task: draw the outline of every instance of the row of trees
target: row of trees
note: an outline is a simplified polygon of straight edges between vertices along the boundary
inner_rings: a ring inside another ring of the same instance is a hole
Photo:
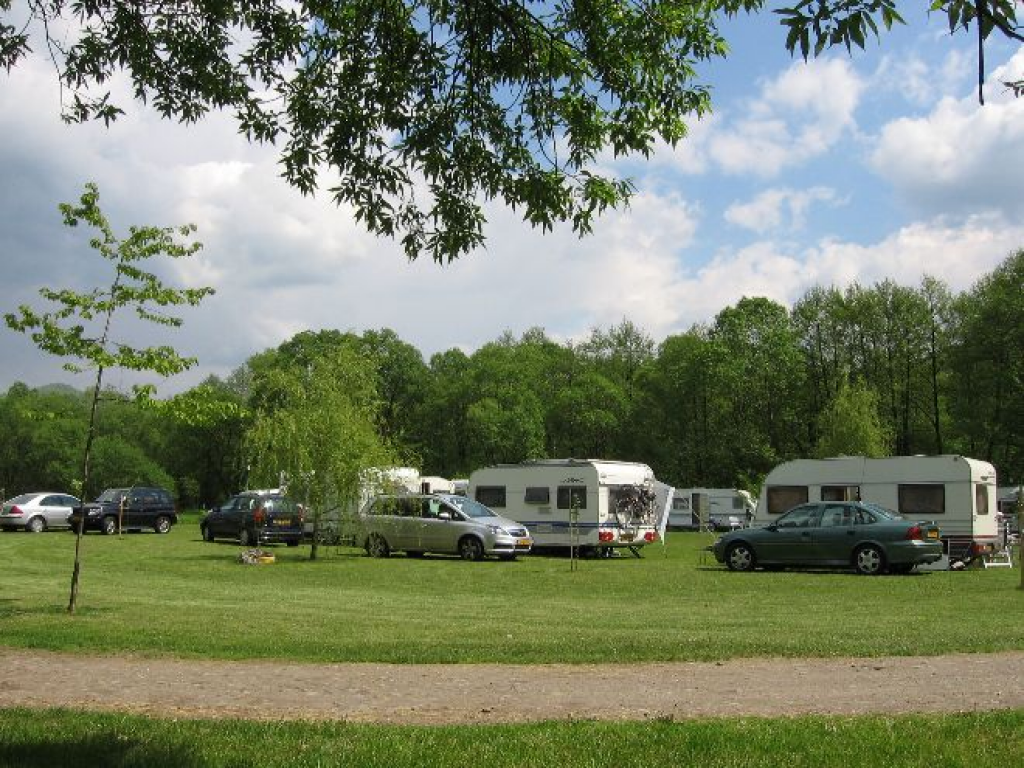
[[[546,456],[604,457],[648,462],[662,479],[680,485],[757,487],[762,477],[779,461],[806,455],[960,453],[994,462],[1004,483],[1024,481],[1024,444],[1016,427],[1024,423],[1024,324],[1021,320],[1024,253],[1021,249],[967,292],[954,296],[940,280],[927,278],[916,289],[885,281],[875,285],[812,289],[790,309],[764,298],[743,298],[713,319],[658,344],[628,320],[575,343],[558,343],[536,327],[517,338],[508,333],[469,355],[453,348],[428,359],[390,330],[302,332],[273,350],[257,354],[225,380],[214,378],[170,400],[147,406],[117,392],[106,392],[99,405],[90,494],[105,486],[151,481],[176,489],[184,505],[209,504],[240,488],[276,484],[281,470],[313,487],[318,464],[334,468],[369,463],[411,463],[427,473],[458,478],[483,465]],[[0,399],[0,484],[7,493],[40,488],[77,489],[89,397],[64,386],[32,390],[17,383]]]

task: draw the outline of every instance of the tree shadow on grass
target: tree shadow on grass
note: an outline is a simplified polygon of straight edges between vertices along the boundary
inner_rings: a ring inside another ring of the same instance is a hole
[[[45,737],[29,737],[7,740],[0,739],[0,766],[7,768],[52,768],[98,766],[114,768],[118,766],[146,766],[150,768],[199,768],[207,764],[193,748],[186,744],[171,744],[147,742],[133,736],[126,736],[110,729],[104,729],[94,734],[64,737],[59,734],[49,734]]]

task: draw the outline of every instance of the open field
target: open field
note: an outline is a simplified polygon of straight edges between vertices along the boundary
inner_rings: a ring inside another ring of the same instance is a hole
[[[442,557],[371,559],[354,549],[326,550],[318,562],[308,562],[308,548],[275,547],[277,563],[267,566],[244,566],[236,563],[237,545],[201,542],[195,516],[189,516],[164,537],[148,532],[111,537],[89,534],[84,541],[80,609],[73,618],[65,614],[75,538],[71,533],[0,533],[0,645],[79,652],[207,658],[418,663],[627,663],[631,661],[678,661],[757,657],[922,655],[1024,649],[1018,571],[1005,569],[864,578],[846,573],[729,573],[699,550],[712,539],[701,534],[671,534],[667,546],[649,547],[643,559],[585,560],[571,573],[567,559],[531,556],[514,562],[466,562]]]
[[[492,766],[586,768],[633,766],[688,766],[746,768],[773,766],[828,768],[876,768],[880,766],[1002,768],[1023,763],[1023,712],[967,713],[952,715],[711,720],[680,723],[663,722],[627,723],[568,722],[510,726],[418,727],[335,723],[156,720],[141,717],[48,710],[10,710],[0,722],[0,766],[26,768],[89,766],[164,768],[211,768],[243,766],[348,766],[398,768],[405,766]]]

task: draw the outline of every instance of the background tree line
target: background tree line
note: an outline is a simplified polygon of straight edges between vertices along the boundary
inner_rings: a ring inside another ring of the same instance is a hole
[[[508,332],[469,355],[455,348],[428,358],[390,330],[301,332],[278,347],[255,355],[226,379],[215,378],[152,408],[114,391],[103,393],[89,496],[108,486],[155,482],[175,490],[183,506],[212,504],[240,488],[274,484],[284,454],[303,446],[303,435],[275,431],[275,415],[329,394],[346,415],[330,427],[365,454],[421,467],[424,473],[460,478],[481,465],[540,457],[596,457],[649,462],[661,479],[682,486],[739,486],[753,490],[776,463],[797,457],[860,453],[871,455],[959,453],[994,462],[1002,485],[1024,481],[1024,447],[1019,428],[1024,422],[1024,250],[1019,250],[966,292],[955,296],[939,279],[927,278],[916,288],[885,281],[869,286],[811,289],[790,309],[766,298],[743,298],[711,320],[657,344],[630,320],[593,332],[582,342],[558,343],[536,327],[516,337]],[[31,389],[17,382],[0,399],[0,484],[6,496],[36,488],[80,491],[80,456],[87,415],[88,394],[61,385]],[[325,390],[324,378],[342,383]],[[306,424],[311,444],[317,431]]]

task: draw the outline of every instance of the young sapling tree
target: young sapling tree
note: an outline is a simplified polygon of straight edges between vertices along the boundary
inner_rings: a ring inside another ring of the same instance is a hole
[[[127,310],[132,310],[141,320],[172,327],[179,327],[183,320],[166,312],[169,307],[198,305],[204,297],[214,292],[212,288],[169,288],[154,274],[141,268],[145,261],[161,255],[176,259],[194,255],[202,244],[190,239],[197,228],[190,224],[177,227],[131,226],[127,237],[118,237],[99,206],[99,192],[96,184],[88,183],[77,205],[68,203],[59,205],[65,225],[76,228],[82,222],[98,231],[89,243],[110,265],[112,273],[109,285],[82,292],[69,289],[41,288],[40,295],[56,307],[41,313],[23,304],[17,312],[5,314],[6,323],[13,330],[28,334],[39,349],[65,359],[64,369],[78,373],[91,370],[94,376],[88,423],[82,459],[82,497],[89,491],[89,463],[95,431],[97,407],[102,390],[104,372],[111,368],[153,372],[165,377],[182,372],[197,363],[195,358],[181,356],[170,346],[136,347],[113,337],[113,320]],[[68,612],[74,614],[77,603],[81,558],[81,543],[86,521],[83,516],[78,524]],[[139,400],[150,399],[155,391],[152,384],[135,387]]]

